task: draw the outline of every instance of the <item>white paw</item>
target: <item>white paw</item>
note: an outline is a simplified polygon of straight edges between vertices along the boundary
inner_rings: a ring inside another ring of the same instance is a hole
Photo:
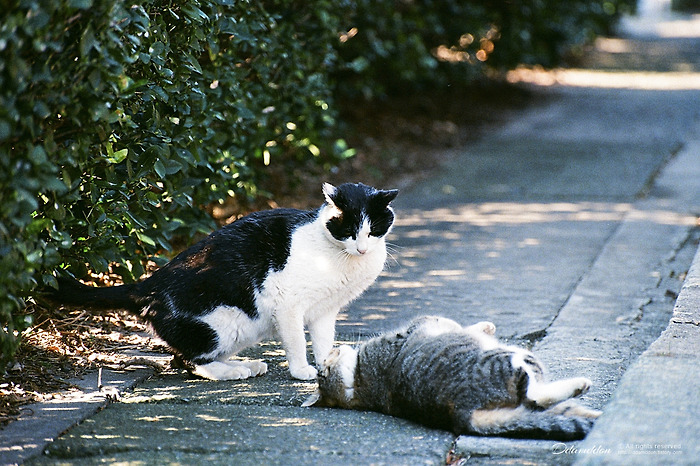
[[[582,377],[572,379],[572,397],[576,397],[580,396],[584,394],[589,390],[592,385],[592,381],[590,379]]]
[[[494,335],[496,330],[496,325],[491,322],[486,321],[476,324],[480,326],[482,332],[488,335]]]
[[[249,368],[253,376],[259,376],[265,374],[267,371],[268,367],[266,363],[262,361],[246,361],[242,363]]]
[[[253,372],[245,365],[239,362],[236,363],[216,361],[214,362],[202,365],[197,365],[193,371],[193,374],[211,380],[237,380],[246,379],[252,376]]]
[[[496,326],[492,322],[486,321],[482,321],[468,327],[466,329],[470,330],[483,333],[487,335],[494,335],[496,330]]]
[[[314,367],[310,365],[305,366],[292,368],[290,366],[290,373],[293,378],[300,380],[310,380],[315,379],[317,375],[317,371]]]
[[[251,369],[247,367],[242,365],[237,365],[239,366],[234,366],[224,373],[223,378],[218,380],[240,380],[249,378],[253,376]]]

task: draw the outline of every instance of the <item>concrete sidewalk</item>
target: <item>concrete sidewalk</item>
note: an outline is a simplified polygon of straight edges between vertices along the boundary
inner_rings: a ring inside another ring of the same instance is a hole
[[[494,321],[499,337],[533,349],[548,366],[553,377],[587,376],[595,385],[582,401],[605,412],[586,441],[568,443],[496,438],[458,437],[380,414],[299,407],[315,384],[290,379],[280,345],[270,341],[248,351],[245,356],[265,358],[270,368],[266,376],[237,382],[215,382],[189,378],[183,372],[169,371],[143,379],[145,369],[104,373],[105,384],[129,386],[119,403],[106,404],[91,382],[86,384],[87,401],[78,398],[63,406],[37,405],[30,407],[39,417],[26,416],[0,431],[0,464],[90,464],[123,462],[137,464],[445,464],[448,457],[478,464],[693,464],[698,458],[700,379],[700,268],[698,216],[700,212],[700,88],[682,84],[676,75],[668,76],[675,88],[658,85],[676,64],[694,76],[700,71],[700,38],[682,38],[689,49],[658,35],[599,41],[588,66],[598,69],[603,62],[607,71],[571,70],[558,85],[531,87],[540,103],[515,115],[503,128],[493,128],[479,142],[451,151],[447,165],[437,175],[402,192],[396,202],[397,223],[392,236],[392,260],[377,282],[342,314],[338,326],[338,341],[352,342],[394,327],[418,314],[440,314],[467,324],[482,320]],[[631,63],[645,64],[650,79],[615,68]],[[683,54],[647,55],[660,47]],[[620,85],[625,75],[634,78],[626,87]]]

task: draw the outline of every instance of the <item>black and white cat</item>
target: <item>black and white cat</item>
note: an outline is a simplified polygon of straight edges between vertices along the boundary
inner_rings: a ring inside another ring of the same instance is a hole
[[[142,316],[174,351],[194,366],[194,373],[205,378],[217,380],[242,379],[266,373],[267,365],[260,361],[236,361],[229,359],[240,351],[264,339],[278,336],[284,348],[292,377],[305,380],[316,378],[317,369],[307,363],[304,327],[309,331],[316,363],[320,365],[331,350],[335,334],[335,320],[340,309],[358,296],[373,283],[384,267],[387,255],[385,239],[393,224],[394,214],[389,204],[397,195],[397,190],[380,190],[361,184],[343,184],[337,187],[326,183],[322,186],[326,202],[317,210],[277,209],[253,213],[222,228],[178,255],[174,259],[140,283],[101,288],[89,287],[70,279],[59,279],[59,288],[47,297],[55,303],[99,311],[121,309]]]
[[[357,349],[344,345],[331,351],[318,376],[318,390],[303,405],[377,411],[460,434],[530,437],[569,440],[583,438],[601,413],[585,407],[571,399],[586,392],[592,383],[583,377],[547,382],[544,376],[544,368],[531,352],[521,348],[502,344],[494,337],[495,327],[491,322],[482,322],[465,328],[453,320],[426,315],[414,320],[405,328],[373,338],[359,345]]]

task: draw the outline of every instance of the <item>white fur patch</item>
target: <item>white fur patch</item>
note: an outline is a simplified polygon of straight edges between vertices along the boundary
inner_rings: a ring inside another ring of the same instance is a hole
[[[326,357],[333,344],[335,319],[340,309],[356,298],[373,283],[383,269],[387,254],[383,238],[375,238],[377,243],[362,255],[352,255],[345,251],[342,243],[333,238],[325,227],[325,219],[330,210],[326,205],[316,221],[298,227],[292,234],[289,257],[283,269],[269,273],[261,289],[256,292],[256,305],[262,317],[269,315],[278,326],[277,331],[284,346],[293,376],[301,379],[314,378],[315,370],[307,364],[306,343],[302,325],[308,326],[311,335],[316,363],[320,364]]]
[[[445,333],[458,332],[464,329],[458,323],[450,319],[437,316],[433,317],[430,317],[430,320],[421,325],[419,328],[420,333],[427,336],[437,336]]]
[[[256,319],[252,319],[238,308],[227,306],[220,306],[199,319],[213,328],[217,332],[218,342],[217,349],[212,353],[203,355],[204,358],[214,358],[220,361],[225,361],[242,350],[255,344],[264,339],[272,336],[273,330],[271,319],[266,316],[260,316]]]
[[[337,190],[337,188],[329,183],[324,183],[322,187],[322,191],[324,195],[326,202],[330,205],[334,205],[332,198],[336,194]]]
[[[370,221],[367,217],[363,217],[355,239],[350,238],[344,241],[343,242],[346,250],[349,254],[356,255],[363,255],[371,249],[375,248],[381,242],[379,238],[370,236],[370,230],[371,226]]]
[[[558,403],[580,395],[588,391],[591,385],[591,381],[582,377],[565,379],[547,383],[534,381],[531,377],[528,387],[526,395],[528,399],[535,402],[538,406],[546,408]]]
[[[592,383],[589,379],[581,377],[566,379],[550,382],[538,380],[539,376],[533,371],[531,366],[525,362],[525,357],[530,354],[526,350],[517,348],[512,348],[518,351],[513,355],[511,360],[514,367],[522,367],[527,373],[529,378],[526,396],[528,400],[533,401],[538,407],[547,408],[558,403],[580,395],[588,391]]]
[[[469,333],[481,333],[493,336],[496,330],[495,324],[491,322],[487,321],[483,321],[464,328]]]
[[[351,400],[354,394],[354,379],[357,360],[357,351],[351,347],[346,345],[343,345],[338,348],[340,353],[338,363],[337,361],[338,369],[342,378],[344,386],[346,387],[345,392],[347,400]]]
[[[258,361],[215,361],[210,363],[196,366],[193,373],[201,377],[212,380],[237,380],[246,379],[250,377],[264,374],[267,370],[267,366],[264,362]]]
[[[262,289],[255,298],[259,308],[263,308],[271,313],[279,311],[302,312],[304,322],[315,320],[316,316],[331,312],[336,313],[344,306],[358,296],[373,283],[383,268],[386,258],[386,251],[383,239],[376,238],[381,242],[361,256],[352,256],[346,253],[334,238],[330,240],[322,219],[302,226],[293,233],[289,258],[283,269],[269,274]]]

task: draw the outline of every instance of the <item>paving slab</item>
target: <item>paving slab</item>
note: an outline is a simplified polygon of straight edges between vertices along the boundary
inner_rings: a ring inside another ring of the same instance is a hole
[[[160,464],[173,460],[184,463],[188,457],[195,463],[206,461],[222,464],[432,464],[438,463],[454,439],[448,433],[427,429],[402,420],[369,412],[353,412],[335,409],[301,409],[291,406],[267,406],[232,404],[169,403],[167,409],[160,403],[127,403],[118,407],[112,406],[86,420],[49,447],[49,455],[34,462],[38,464],[60,461],[62,455],[72,462],[134,461],[146,464]]]
[[[454,438],[452,434],[423,427],[410,422],[380,414],[333,409],[301,408],[301,404],[315,388],[315,383],[291,379],[287,372],[287,364],[278,343],[268,343],[245,352],[249,358],[265,358],[269,364],[269,373],[261,377],[239,381],[213,381],[191,378],[183,371],[170,370],[144,381],[123,397],[120,403],[109,404],[46,447],[44,455],[34,457],[28,464],[97,464],[120,462],[147,464],[179,463],[184,464],[208,462],[217,464],[438,464],[450,448]]]
[[[22,407],[22,416],[0,430],[0,464],[17,464],[41,454],[44,450],[57,436],[66,431],[80,421],[96,413],[109,403],[109,397],[123,393],[134,387],[138,382],[152,375],[153,371],[147,367],[135,366],[125,370],[115,370],[105,369],[102,374],[102,383],[105,389],[101,390],[98,383],[98,371],[92,372],[82,377],[68,381],[75,388],[54,395],[48,400]],[[162,361],[163,356],[152,356],[154,361]]]

